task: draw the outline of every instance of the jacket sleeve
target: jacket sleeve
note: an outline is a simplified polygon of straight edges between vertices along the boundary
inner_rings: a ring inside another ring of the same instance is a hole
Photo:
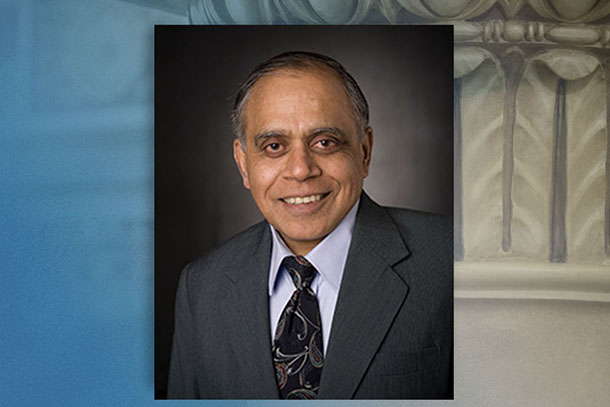
[[[168,399],[199,399],[196,369],[198,359],[195,344],[195,335],[193,317],[189,301],[188,277],[189,271],[189,266],[187,266],[181,275],[177,292],[175,310],[175,322],[170,366],[168,384]]]

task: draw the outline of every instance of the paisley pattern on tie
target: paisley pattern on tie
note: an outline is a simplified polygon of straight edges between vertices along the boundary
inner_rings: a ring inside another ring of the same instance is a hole
[[[315,268],[302,256],[290,256],[283,259],[282,264],[288,271],[296,288],[281,315],[275,332],[272,353],[280,395],[284,399],[316,399],[324,360],[320,315],[317,299],[310,285],[317,272]]]

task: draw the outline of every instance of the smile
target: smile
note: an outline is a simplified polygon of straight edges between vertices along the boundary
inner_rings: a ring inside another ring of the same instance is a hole
[[[314,194],[316,195],[312,195],[300,197],[294,197],[282,198],[283,201],[289,204],[296,205],[306,204],[315,202],[320,200],[328,194]]]

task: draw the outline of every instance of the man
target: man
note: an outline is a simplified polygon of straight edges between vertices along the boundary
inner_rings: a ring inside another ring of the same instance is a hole
[[[253,70],[237,94],[233,115],[234,157],[246,187],[266,220],[252,227],[188,265],[182,273],[177,294],[175,329],[168,392],[169,398],[241,399],[306,398],[452,398],[453,314],[452,221],[444,217],[378,206],[361,189],[368,173],[374,134],[368,123],[368,104],[354,78],[337,62],[322,55],[293,51],[269,59]]]

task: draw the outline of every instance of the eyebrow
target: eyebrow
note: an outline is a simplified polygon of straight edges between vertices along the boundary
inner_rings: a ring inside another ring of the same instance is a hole
[[[285,133],[281,131],[271,130],[273,131],[267,131],[257,134],[254,138],[254,143],[259,146],[260,142],[272,137],[283,136],[285,136]]]
[[[343,137],[345,136],[345,132],[341,129],[337,127],[322,127],[314,129],[310,133],[310,135],[315,136],[321,134],[331,134],[337,136]]]
[[[334,135],[340,137],[345,137],[345,132],[341,129],[337,127],[321,127],[311,130],[309,133],[310,136],[315,136],[321,134],[329,134]],[[265,131],[258,134],[254,137],[254,142],[257,146],[263,141],[270,138],[275,137],[283,137],[286,135],[285,132],[278,130],[271,130],[269,131]]]

